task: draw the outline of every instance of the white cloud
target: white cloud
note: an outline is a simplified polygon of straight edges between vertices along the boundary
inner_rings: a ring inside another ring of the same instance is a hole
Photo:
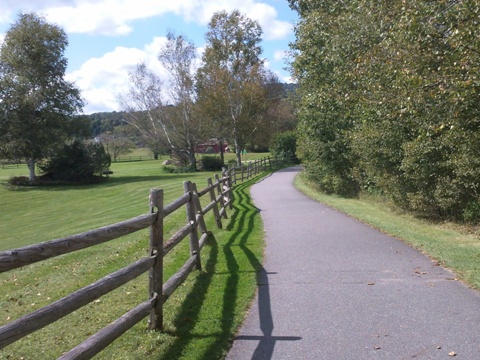
[[[145,50],[133,48],[118,47],[99,58],[93,58],[84,63],[77,71],[67,74],[66,78],[70,81],[74,81],[81,91],[83,96],[87,103],[84,112],[89,113],[100,111],[120,111],[117,101],[118,94],[127,89],[128,85],[128,74],[132,67],[141,61],[145,61],[153,71],[161,72],[161,70],[152,66],[156,63],[155,59],[156,55],[149,50],[153,49],[152,44],[145,46]],[[154,42],[158,41],[157,37]]]
[[[145,45],[142,49],[133,48],[117,47],[112,51],[107,53],[100,58],[93,58],[85,62],[80,69],[66,75],[67,80],[75,82],[76,86],[80,89],[83,97],[86,101],[86,105],[83,112],[87,114],[94,112],[113,111],[121,111],[120,107],[118,103],[118,96],[128,90],[128,75],[134,66],[140,62],[144,62],[149,69],[159,76],[167,87],[169,77],[168,72],[163,68],[157,58],[158,53],[160,49],[167,41],[165,37],[155,37],[150,43]],[[202,48],[198,48],[197,53],[200,57],[203,50]]]
[[[288,22],[277,20],[278,14],[274,7],[262,2],[258,2],[254,0],[221,0],[191,1],[181,1],[183,5],[180,12],[187,21],[194,21],[203,25],[207,25],[214,13],[223,10],[230,11],[237,9],[252,19],[257,20],[260,24],[264,33],[265,40],[273,40],[286,38],[292,32],[292,24]]]
[[[279,51],[275,51],[274,56],[274,60],[278,61],[283,60],[287,57],[286,51],[282,50],[277,50]]]
[[[20,9],[27,11],[35,11],[45,14],[48,20],[61,26],[69,33],[86,33],[106,35],[126,35],[132,31],[132,21],[173,13],[181,16],[187,21],[205,25],[209,22],[213,13],[222,10],[230,11],[238,9],[249,17],[258,21],[263,28],[265,40],[282,39],[289,35],[292,27],[289,22],[278,20],[278,14],[274,7],[265,3],[254,0],[175,0],[171,1],[133,0],[58,0],[44,1],[28,0],[24,1],[10,0],[2,0],[0,7],[0,23],[12,22],[14,14]]]
[[[262,3],[255,3],[249,11],[247,11],[247,15],[253,19],[257,20],[262,27],[265,37],[264,35],[265,40],[274,40],[286,38],[290,34],[292,30],[292,24],[287,22],[278,20],[277,18],[278,14],[276,10],[272,6]]]
[[[209,22],[214,12],[225,10],[229,12],[236,9],[259,22],[264,32],[263,38],[268,41],[288,38],[292,32],[292,23],[280,20],[276,9],[263,0],[100,0],[0,0],[0,25],[5,25],[12,22],[19,11],[34,11],[45,16],[49,22],[57,23],[68,33],[83,33],[116,36],[126,35],[131,32],[135,21],[163,15],[174,14],[181,17],[184,21],[204,25]],[[67,78],[77,84],[88,104],[84,109],[85,113],[120,110],[117,101],[118,94],[128,86],[128,71],[140,61],[145,61],[150,69],[156,72],[164,81],[168,77],[156,59],[157,53],[166,38],[157,37],[152,39],[151,43],[139,48],[116,47],[113,51],[87,61],[78,69],[68,74]],[[272,61],[279,61],[282,51],[277,51]],[[198,48],[200,60],[203,48]],[[0,33],[0,44],[5,35]],[[5,27],[0,27],[0,31],[6,31]]]

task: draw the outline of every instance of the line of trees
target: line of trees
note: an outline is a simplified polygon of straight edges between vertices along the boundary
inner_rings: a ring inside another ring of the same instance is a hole
[[[190,168],[196,169],[196,159],[195,155],[197,144],[210,139],[215,139],[220,142],[220,148],[224,149],[222,143],[226,141],[236,150],[238,164],[241,162],[241,151],[252,144],[263,142],[267,145],[275,128],[281,128],[292,120],[291,109],[286,106],[283,87],[273,73],[266,69],[260,45],[262,30],[258,22],[250,19],[235,9],[230,13],[223,11],[214,14],[208,26],[205,49],[201,59],[197,58],[195,45],[184,36],[168,32],[166,43],[159,49],[158,60],[169,75],[171,81],[165,85],[160,79],[145,63],[139,63],[130,73],[130,86],[128,91],[120,96],[126,122],[133,127],[150,148],[166,149]]]
[[[475,221],[480,219],[480,7],[477,0],[462,0],[416,1],[358,0],[342,1],[326,0],[320,2],[289,0],[290,6],[300,14],[300,20],[296,27],[296,40],[292,47],[292,72],[299,85],[299,144],[298,155],[303,159],[309,174],[326,191],[355,196],[362,191],[381,192],[403,207],[429,215]]]
[[[266,69],[260,45],[262,31],[259,24],[236,10],[230,13],[224,11],[213,14],[206,37],[206,47],[201,59],[197,58],[197,48],[185,36],[168,33],[165,44],[159,49],[158,62],[169,75],[169,82],[165,83],[144,63],[137,64],[129,74],[129,90],[118,97],[124,110],[109,117],[99,113],[92,122],[96,141],[104,145],[114,158],[133,147],[132,137],[138,139],[156,155],[170,153],[187,167],[197,170],[196,157],[197,144],[213,139],[233,145],[240,164],[242,149],[263,142],[265,149],[274,130],[290,130],[293,124],[291,108],[286,104],[283,86],[272,72]],[[79,91],[74,84],[64,80],[67,61],[63,54],[69,42],[64,31],[34,13],[21,14],[6,35],[0,50],[0,159],[26,159],[30,170],[30,183],[34,182],[36,165],[40,162],[52,160],[56,154],[79,154],[77,140],[87,138],[91,116],[78,116],[84,104]],[[65,143],[72,147],[67,151],[64,147]]]

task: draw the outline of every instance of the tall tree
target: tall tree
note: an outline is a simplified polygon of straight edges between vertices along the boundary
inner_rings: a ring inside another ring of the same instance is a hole
[[[164,106],[162,95],[163,84],[158,76],[148,69],[145,63],[139,63],[129,73],[129,90],[124,94],[119,95],[119,100],[122,107],[125,111],[123,120],[134,128],[154,154],[162,153],[162,150],[167,148],[169,133],[163,120],[163,115],[162,110]]]
[[[225,138],[234,144],[238,163],[241,164],[241,151],[246,145],[249,139],[258,128],[257,123],[261,122],[268,107],[268,89],[266,85],[274,79],[271,73],[264,68],[264,60],[260,58],[262,51],[260,46],[262,30],[258,23],[241,14],[237,9],[230,13],[223,11],[214,14],[209,24],[209,30],[206,35],[206,46],[203,57],[203,64],[198,73],[198,101],[205,114],[210,120],[210,127],[213,131],[211,137]]]
[[[0,51],[0,150],[3,155],[12,158],[25,158],[28,163],[31,181],[35,181],[35,166],[38,161],[46,157],[59,145],[63,143],[68,133],[73,114],[81,110],[83,103],[78,89],[71,83],[64,79],[67,63],[64,52],[69,42],[64,31],[57,26],[47,23],[45,19],[33,13],[19,14],[18,19],[7,32]]]
[[[178,157],[188,162],[192,168],[196,169],[196,160],[195,156],[197,136],[200,124],[195,112],[195,95],[194,70],[196,55],[196,50],[193,44],[184,37],[167,33],[167,43],[160,49],[158,59],[170,76],[170,81],[168,85],[168,98],[164,96],[164,85],[158,76],[148,69],[144,63],[138,64],[130,74],[130,87],[129,92],[121,97],[122,105],[127,113],[125,121],[137,129],[147,143],[152,145],[160,143]]]
[[[196,110],[195,102],[196,98],[195,85],[195,73],[196,49],[193,43],[183,36],[169,32],[167,35],[167,43],[159,52],[158,59],[170,75],[169,94],[174,106],[168,107],[166,115],[172,127],[176,128],[175,137],[175,142],[172,146],[174,150],[180,155],[187,157],[191,165],[192,169],[196,169],[196,159],[195,154],[201,123]]]
[[[369,49],[365,44],[365,37],[359,36],[354,32],[362,24],[349,9],[358,6],[357,1],[340,1],[328,0],[320,2],[290,0],[291,6],[300,12],[301,18],[295,29],[297,38],[293,46],[294,60],[292,64],[292,73],[299,85],[299,110],[298,115],[299,119],[298,154],[305,164],[307,173],[317,182],[324,191],[352,195],[356,193],[357,186],[352,174],[353,160],[347,133],[354,124],[351,95],[357,87],[350,75],[353,62],[357,55]],[[351,38],[356,38],[352,43]]]

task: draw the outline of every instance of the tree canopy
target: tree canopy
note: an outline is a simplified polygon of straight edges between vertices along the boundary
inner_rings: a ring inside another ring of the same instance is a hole
[[[308,173],[327,191],[353,195],[361,191],[374,191],[387,195],[403,207],[434,216],[465,219],[472,219],[472,209],[477,209],[477,220],[480,219],[480,116],[478,102],[480,98],[480,47],[479,36],[480,8],[475,0],[453,1],[371,1],[363,0],[318,2],[289,0],[291,7],[299,12],[301,18],[296,27],[296,40],[292,47],[292,71],[299,84],[299,155],[306,164]]]
[[[35,162],[46,157],[56,148],[63,143],[71,128],[72,115],[81,110],[83,103],[78,89],[71,83],[64,79],[67,63],[64,52],[68,44],[67,36],[63,30],[57,26],[47,23],[45,19],[33,13],[19,14],[18,19],[7,32],[0,51],[0,150],[3,156],[10,158],[27,158],[30,171],[30,181],[35,180]]]
[[[249,140],[260,128],[266,117],[266,113],[273,100],[277,100],[270,85],[278,83],[278,78],[264,67],[264,61],[261,57],[262,49],[260,45],[262,30],[258,22],[250,19],[236,10],[229,13],[222,11],[214,14],[209,24],[209,30],[205,37],[207,43],[203,56],[203,63],[198,72],[198,102],[206,119],[208,119],[212,138],[224,138],[230,141],[235,147],[238,163],[241,164],[241,152],[246,146]]]

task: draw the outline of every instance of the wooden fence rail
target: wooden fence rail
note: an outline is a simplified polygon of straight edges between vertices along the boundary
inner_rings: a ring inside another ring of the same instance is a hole
[[[6,251],[0,252],[0,273],[113,240],[142,229],[150,228],[150,247],[149,256],[138,260],[134,263],[113,273],[46,306],[0,327],[0,349],[56,321],[145,273],[149,271],[149,299],[128,312],[68,352],[64,353],[59,359],[88,359],[97,354],[134,325],[149,316],[149,329],[162,330],[163,322],[163,305],[172,294],[183,282],[193,269],[201,270],[200,253],[210,234],[205,223],[204,217],[209,211],[213,212],[217,228],[222,229],[222,218],[227,219],[227,208],[232,208],[233,196],[232,186],[238,181],[242,181],[285,162],[286,158],[264,158],[243,165],[222,170],[222,176],[214,175],[215,181],[207,178],[207,187],[199,191],[194,183],[188,181],[184,182],[184,194],[169,204],[163,205],[163,189],[152,189],[150,193],[150,213],[114,224],[67,237]],[[163,258],[188,235],[190,246],[190,257],[174,275],[164,282],[163,277]],[[182,207],[186,207],[187,223],[179,229],[168,239],[164,239],[164,218]],[[208,194],[211,201],[202,209],[200,198]]]

